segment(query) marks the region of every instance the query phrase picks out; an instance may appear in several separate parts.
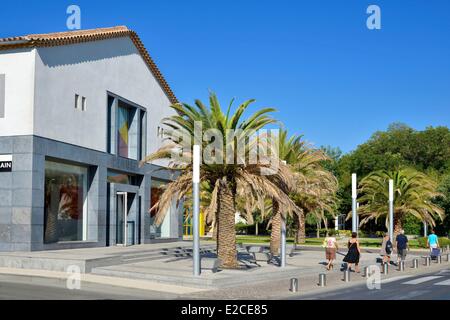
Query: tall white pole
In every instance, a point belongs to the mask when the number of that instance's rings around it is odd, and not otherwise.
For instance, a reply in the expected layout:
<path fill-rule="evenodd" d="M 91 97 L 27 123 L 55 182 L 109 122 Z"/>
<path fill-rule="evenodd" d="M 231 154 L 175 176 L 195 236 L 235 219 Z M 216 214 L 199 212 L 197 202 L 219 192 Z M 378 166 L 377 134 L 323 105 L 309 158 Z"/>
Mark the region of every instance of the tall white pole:
<path fill-rule="evenodd" d="M 424 233 L 424 237 L 426 237 L 429 235 L 427 234 L 428 232 L 427 222 L 425 220 L 423 223 Z"/>
<path fill-rule="evenodd" d="M 393 181 L 391 178 L 389 181 L 389 235 L 392 242 L 394 241 L 393 237 L 394 225 L 394 190 Z"/>
<path fill-rule="evenodd" d="M 356 173 L 353 173 L 352 176 L 352 232 L 357 232 L 357 207 L 356 209 L 357 203 L 357 177 Z"/>
<path fill-rule="evenodd" d="M 335 220 L 335 230 L 338 231 L 339 229 L 339 217 L 340 216 L 336 215 Z"/>
<path fill-rule="evenodd" d="M 359 232 L 359 202 L 357 202 L 356 209 L 357 209 L 356 212 L 356 218 L 357 232 Z"/>
<path fill-rule="evenodd" d="M 194 276 L 199 276 L 201 272 L 200 257 L 200 248 L 199 207 L 199 194 L 200 172 L 200 145 L 194 145 L 193 148 L 193 272 Z"/>
<path fill-rule="evenodd" d="M 285 218 L 282 214 L 281 216 L 281 246 L 280 251 L 281 259 L 281 267 L 285 267 L 286 265 L 286 223 Z M 282 160 L 283 164 L 286 165 L 286 161 Z"/>

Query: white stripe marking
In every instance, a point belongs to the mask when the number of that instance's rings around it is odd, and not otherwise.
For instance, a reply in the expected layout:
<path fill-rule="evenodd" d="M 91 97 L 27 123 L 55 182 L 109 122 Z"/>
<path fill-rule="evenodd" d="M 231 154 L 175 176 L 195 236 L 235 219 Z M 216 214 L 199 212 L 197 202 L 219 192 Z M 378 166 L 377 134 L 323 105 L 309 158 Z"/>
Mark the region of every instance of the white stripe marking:
<path fill-rule="evenodd" d="M 433 284 L 436 285 L 450 286 L 450 279 L 448 280 L 447 280 Z"/>
<path fill-rule="evenodd" d="M 436 279 L 441 278 L 443 277 L 441 276 L 427 276 L 429 277 L 424 277 L 413 280 L 403 283 L 404 284 L 409 284 L 413 285 L 422 283 Z"/>
<path fill-rule="evenodd" d="M 404 276 L 398 276 L 386 279 L 381 280 L 381 283 L 384 284 L 392 282 L 399 281 L 404 279 L 413 277 L 413 275 L 406 275 Z"/>

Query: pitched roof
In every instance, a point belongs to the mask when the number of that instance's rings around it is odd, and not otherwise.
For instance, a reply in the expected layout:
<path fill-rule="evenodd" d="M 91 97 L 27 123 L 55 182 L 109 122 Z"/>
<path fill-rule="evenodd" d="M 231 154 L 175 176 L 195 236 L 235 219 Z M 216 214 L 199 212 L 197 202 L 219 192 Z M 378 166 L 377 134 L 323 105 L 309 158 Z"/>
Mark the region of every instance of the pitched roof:
<path fill-rule="evenodd" d="M 101 28 L 86 30 L 81 30 L 43 34 L 32 34 L 24 36 L 0 38 L 0 51 L 19 48 L 36 47 L 48 47 L 65 45 L 116 38 L 123 37 L 129 37 L 137 48 L 140 54 L 170 100 L 175 105 L 178 101 L 168 84 L 136 33 L 125 26 L 117 26 L 109 28 Z"/>

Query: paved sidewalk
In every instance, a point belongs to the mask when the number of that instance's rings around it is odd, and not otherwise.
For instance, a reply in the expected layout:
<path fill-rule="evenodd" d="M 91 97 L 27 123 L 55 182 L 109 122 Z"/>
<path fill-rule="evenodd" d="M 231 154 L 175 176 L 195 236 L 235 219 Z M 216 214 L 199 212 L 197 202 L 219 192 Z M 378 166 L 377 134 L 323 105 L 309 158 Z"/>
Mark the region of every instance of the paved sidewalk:
<path fill-rule="evenodd" d="M 189 242 L 169 244 L 151 245 L 134 246 L 127 248 L 102 248 L 29 253 L 14 253 L 1 255 L 7 263 L 7 257 L 26 259 L 27 263 L 23 263 L 16 268 L 9 266 L 0 269 L 0 273 L 25 275 L 37 278 L 54 278 L 62 283 L 68 276 L 64 269 L 57 270 L 51 269 L 53 265 L 44 259 L 50 259 L 60 268 L 78 260 L 95 262 L 87 272 L 81 275 L 82 281 L 138 289 L 180 294 L 188 298 L 225 299 L 277 299 L 284 296 L 289 297 L 289 278 L 296 278 L 300 279 L 300 289 L 309 292 L 316 290 L 328 291 L 351 284 L 342 282 L 341 262 L 347 250 L 339 250 L 334 270 L 326 271 L 324 249 L 319 247 L 302 247 L 294 252 L 294 256 L 288 256 L 286 269 L 276 265 L 259 262 L 260 266 L 245 270 L 225 270 L 215 273 L 209 270 L 203 270 L 200 277 L 193 277 L 192 272 L 192 257 L 161 257 L 157 251 L 165 247 L 190 246 Z M 390 267 L 390 274 L 386 278 L 428 272 L 433 268 L 443 268 L 450 265 L 444 257 L 442 265 L 436 264 L 426 268 L 422 266 L 417 270 L 411 268 L 411 259 L 419 258 L 421 266 L 423 262 L 420 257 L 427 252 L 408 253 L 408 262 L 404 272 L 394 271 L 394 266 Z M 363 249 L 360 262 L 362 271 L 364 266 L 374 265 L 380 257 L 378 248 Z M 327 272 L 327 288 L 318 288 L 318 275 L 322 272 Z M 364 282 L 364 278 L 359 274 L 351 273 L 351 283 Z M 211 245 L 209 241 L 201 245 Z M 27 268 L 28 263 L 33 269 Z M 287 252 L 291 252 L 289 246 Z M 105 260 L 109 263 L 104 265 Z"/>

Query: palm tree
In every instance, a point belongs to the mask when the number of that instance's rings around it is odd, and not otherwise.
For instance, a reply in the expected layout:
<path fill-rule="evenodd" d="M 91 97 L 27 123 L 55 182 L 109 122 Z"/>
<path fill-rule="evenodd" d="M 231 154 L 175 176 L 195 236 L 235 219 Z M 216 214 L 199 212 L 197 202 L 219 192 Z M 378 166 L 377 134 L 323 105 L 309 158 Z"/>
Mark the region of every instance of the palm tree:
<path fill-rule="evenodd" d="M 278 153 L 280 160 L 285 162 L 290 167 L 296 160 L 301 148 L 301 143 L 300 141 L 301 137 L 293 134 L 289 139 L 287 130 L 280 129 L 279 134 L 279 138 Z M 286 220 L 286 208 L 282 207 L 276 199 L 272 199 L 272 215 L 270 223 L 271 229 L 270 250 L 272 255 L 278 255 L 280 249 L 281 239 L 281 226 Z M 289 193 L 289 191 L 296 191 L 294 190 L 282 190 L 286 193 Z"/>
<path fill-rule="evenodd" d="M 297 181 L 297 189 L 296 193 L 292 195 L 294 201 L 297 205 L 301 209 L 297 215 L 297 224 L 296 243 L 305 243 L 305 219 L 308 214 L 316 216 L 316 220 L 320 221 L 325 220 L 325 213 L 334 214 L 337 199 L 336 194 L 338 187 L 338 181 L 334 175 L 324 167 L 324 162 L 330 160 L 328 156 L 321 150 L 312 148 L 304 143 L 303 143 L 299 152 L 296 157 L 296 161 L 292 164 L 292 170 L 296 173 Z"/>
<path fill-rule="evenodd" d="M 361 181 L 359 191 L 362 195 L 359 200 L 362 205 L 358 208 L 362 218 L 360 225 L 362 225 L 373 219 L 376 221 L 381 218 L 386 218 L 386 227 L 388 222 L 388 203 L 389 199 L 388 190 L 388 184 L 390 179 L 394 180 L 394 234 L 397 235 L 401 229 L 406 215 L 410 214 L 434 227 L 436 218 L 443 220 L 445 214 L 443 209 L 432 202 L 432 199 L 442 195 L 437 191 L 438 185 L 436 181 L 423 173 L 411 168 L 404 168 L 397 171 L 378 171 L 371 174 L 366 177 Z"/>
<path fill-rule="evenodd" d="M 298 208 L 294 211 L 289 211 L 282 215 L 281 212 L 286 210 L 273 200 L 271 226 L 271 254 L 277 255 L 280 247 L 280 231 L 282 222 L 286 219 L 286 213 L 290 214 L 295 213 L 298 227 L 296 237 L 296 243 L 303 243 L 305 240 L 305 218 L 308 213 L 315 215 L 319 221 L 325 220 L 325 212 L 334 213 L 333 209 L 336 199 L 335 194 L 337 190 L 337 180 L 333 174 L 324 168 L 323 163 L 329 159 L 323 151 L 310 147 L 305 141 L 301 140 L 301 136 L 294 135 L 289 138 L 286 130 L 280 130 L 279 138 L 279 155 L 287 164 L 291 170 L 296 183 L 295 188 L 290 190 L 285 190 L 285 192 L 290 192 L 290 196 L 294 201 Z"/>
<path fill-rule="evenodd" d="M 211 142 L 201 139 L 214 131 L 222 140 L 214 140 L 215 144 L 227 151 L 226 159 L 231 153 L 231 162 L 226 161 L 220 162 L 220 151 L 214 150 L 211 154 L 216 161 L 203 161 L 200 172 L 201 181 L 207 181 L 212 188 L 210 205 L 207 211 L 214 215 L 217 238 L 217 254 L 224 268 L 238 268 L 236 252 L 235 222 L 236 204 L 236 196 L 239 190 L 244 190 L 248 196 L 268 194 L 288 208 L 295 206 L 283 190 L 288 189 L 293 182 L 288 167 L 276 160 L 277 170 L 273 170 L 271 162 L 265 157 L 260 155 L 255 163 L 250 163 L 251 151 L 258 147 L 267 148 L 267 139 L 253 138 L 255 132 L 276 121 L 269 115 L 276 110 L 268 107 L 261 109 L 244 119 L 243 114 L 254 100 L 247 100 L 238 107 L 235 112 L 231 114 L 232 100 L 226 113 L 223 112 L 216 95 L 211 93 L 209 99 L 209 107 L 205 106 L 200 100 L 196 100 L 194 106 L 186 104 L 176 104 L 171 106 L 178 114 L 163 120 L 163 124 L 168 128 L 165 144 L 153 154 L 147 157 L 144 161 L 151 161 L 157 159 L 170 159 L 168 167 L 179 174 L 174 181 L 170 182 L 155 207 L 159 209 L 155 219 L 157 224 L 162 222 L 166 211 L 173 199 L 181 200 L 192 190 L 192 152 L 190 147 L 186 150 L 179 138 L 180 134 L 190 142 L 200 144 L 203 150 L 209 150 Z M 238 149 L 243 142 L 247 147 L 242 155 Z M 178 158 L 172 156 L 177 152 Z M 230 132 L 234 133 L 234 137 L 229 135 Z M 201 136 L 197 138 L 198 130 Z"/>

